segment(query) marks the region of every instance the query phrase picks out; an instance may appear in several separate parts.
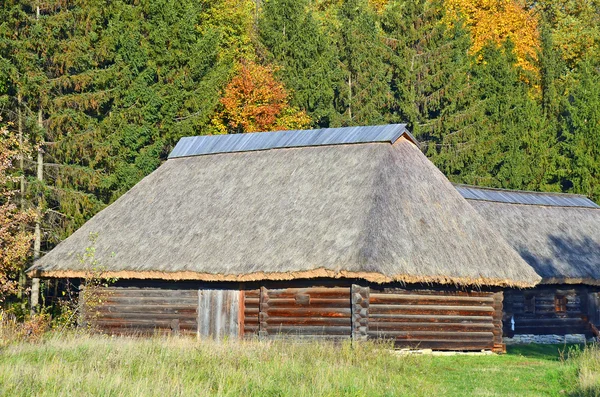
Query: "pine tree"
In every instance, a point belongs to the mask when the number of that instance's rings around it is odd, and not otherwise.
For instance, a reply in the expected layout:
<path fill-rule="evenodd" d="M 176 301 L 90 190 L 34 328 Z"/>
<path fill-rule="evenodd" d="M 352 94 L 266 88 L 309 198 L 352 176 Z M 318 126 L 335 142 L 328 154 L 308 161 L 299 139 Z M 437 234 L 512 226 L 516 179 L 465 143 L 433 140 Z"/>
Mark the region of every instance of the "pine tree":
<path fill-rule="evenodd" d="M 315 127 L 328 125 L 334 113 L 333 103 L 335 94 L 335 88 L 339 83 L 340 77 L 335 50 L 327 37 L 322 31 L 309 8 L 308 0 L 269 0 L 264 3 L 262 12 L 259 22 L 259 32 L 261 40 L 269 52 L 269 59 L 282 68 L 277 75 L 291 92 L 290 104 L 306 111 L 312 119 Z"/>

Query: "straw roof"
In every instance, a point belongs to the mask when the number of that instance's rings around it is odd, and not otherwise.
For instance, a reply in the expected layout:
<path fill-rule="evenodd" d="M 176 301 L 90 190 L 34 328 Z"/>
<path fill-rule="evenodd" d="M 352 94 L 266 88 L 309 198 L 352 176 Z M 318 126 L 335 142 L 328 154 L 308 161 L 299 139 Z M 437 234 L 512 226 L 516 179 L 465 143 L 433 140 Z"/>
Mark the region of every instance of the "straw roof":
<path fill-rule="evenodd" d="M 479 188 L 471 186 L 457 185 L 458 190 L 465 196 L 475 209 L 489 221 L 535 270 L 543 278 L 542 283 L 551 284 L 559 283 L 600 285 L 600 207 L 584 196 L 565 194 L 522 192 L 503 190 Z"/>
<path fill-rule="evenodd" d="M 88 245 L 89 233 L 98 233 L 95 257 L 105 277 L 222 281 L 243 281 L 325 277 L 359 278 L 374 282 L 391 281 L 527 287 L 539 282 L 539 277 L 461 196 L 447 179 L 421 152 L 402 125 L 359 129 L 356 139 L 341 142 L 331 138 L 357 129 L 333 129 L 317 132 L 322 137 L 306 146 L 226 144 L 222 146 L 217 135 L 204 144 L 234 148 L 227 152 L 199 149 L 189 142 L 161 166 L 42 258 L 29 270 L 29 274 L 44 277 L 82 277 L 88 268 L 77 259 Z M 263 140 L 268 133 L 258 133 L 247 139 Z M 378 135 L 385 127 L 394 134 Z"/>

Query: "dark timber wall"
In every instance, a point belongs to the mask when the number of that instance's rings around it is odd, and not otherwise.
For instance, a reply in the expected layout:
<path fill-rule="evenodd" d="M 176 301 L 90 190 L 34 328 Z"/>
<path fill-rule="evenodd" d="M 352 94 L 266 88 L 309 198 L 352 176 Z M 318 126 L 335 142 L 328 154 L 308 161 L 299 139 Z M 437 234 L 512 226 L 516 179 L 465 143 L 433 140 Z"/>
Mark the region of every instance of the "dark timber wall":
<path fill-rule="evenodd" d="M 97 328 L 107 333 L 116 334 L 150 334 L 170 332 L 186 334 L 196 334 L 197 327 L 198 290 L 179 288 L 171 285 L 166 286 L 144 287 L 129 286 L 125 287 L 114 287 L 104 288 L 98 297 L 101 302 L 97 304 L 91 304 L 86 313 L 87 321 Z"/>
<path fill-rule="evenodd" d="M 584 286 L 552 286 L 548 285 L 526 290 L 505 290 L 505 301 L 504 334 L 510 336 L 517 334 L 536 334 L 540 335 L 555 334 L 559 335 L 574 334 L 581 334 L 592 335 L 592 328 L 589 324 L 597 321 L 598 316 L 595 302 L 597 294 Z M 512 329 L 512 321 L 514 321 L 514 329 Z"/>
<path fill-rule="evenodd" d="M 418 287 L 413 288 L 375 285 L 361 285 L 342 280 L 300 281 L 244 285 L 237 284 L 177 283 L 123 285 L 107 288 L 103 304 L 99 306 L 93 322 L 102 330 L 109 333 L 133 333 L 178 332 L 216 338 L 232 337 L 338 339 L 390 339 L 399 347 L 430 348 L 440 350 L 485 350 L 503 351 L 502 336 L 502 292 L 487 291 L 467 291 Z"/>

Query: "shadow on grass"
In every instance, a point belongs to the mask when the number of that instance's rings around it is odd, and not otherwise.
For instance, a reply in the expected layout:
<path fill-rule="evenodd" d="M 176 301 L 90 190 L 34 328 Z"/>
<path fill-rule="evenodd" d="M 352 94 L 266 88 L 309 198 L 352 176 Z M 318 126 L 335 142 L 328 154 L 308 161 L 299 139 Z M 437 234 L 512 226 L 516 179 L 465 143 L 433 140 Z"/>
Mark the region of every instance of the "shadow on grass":
<path fill-rule="evenodd" d="M 567 358 L 570 351 L 582 349 L 584 345 L 578 344 L 530 344 L 528 345 L 521 345 L 507 346 L 507 355 L 520 355 L 526 357 L 552 361 L 561 361 Z"/>

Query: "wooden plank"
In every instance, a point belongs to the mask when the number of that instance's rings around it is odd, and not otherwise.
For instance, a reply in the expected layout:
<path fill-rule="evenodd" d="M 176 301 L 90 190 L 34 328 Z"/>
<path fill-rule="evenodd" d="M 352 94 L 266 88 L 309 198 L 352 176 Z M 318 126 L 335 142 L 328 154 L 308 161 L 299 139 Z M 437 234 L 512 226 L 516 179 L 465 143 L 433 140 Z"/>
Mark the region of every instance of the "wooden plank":
<path fill-rule="evenodd" d="M 240 295 L 239 290 L 203 289 L 198 291 L 199 302 L 198 305 L 198 333 L 199 337 L 207 337 L 219 340 L 226 337 L 237 338 L 240 332 L 239 327 L 239 310 L 240 306 L 239 299 Z"/>

